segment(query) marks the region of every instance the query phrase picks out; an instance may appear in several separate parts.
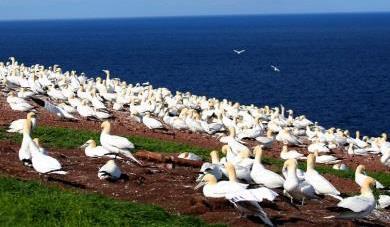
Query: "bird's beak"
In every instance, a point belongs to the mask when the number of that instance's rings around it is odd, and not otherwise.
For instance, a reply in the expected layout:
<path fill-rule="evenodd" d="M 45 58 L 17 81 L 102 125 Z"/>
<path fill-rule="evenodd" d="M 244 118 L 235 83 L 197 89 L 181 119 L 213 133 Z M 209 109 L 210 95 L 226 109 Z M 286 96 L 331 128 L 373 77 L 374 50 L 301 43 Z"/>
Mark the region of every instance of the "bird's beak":
<path fill-rule="evenodd" d="M 196 190 L 200 188 L 206 184 L 206 182 L 202 181 L 200 182 L 195 186 L 194 190 Z"/>
<path fill-rule="evenodd" d="M 79 147 L 81 148 L 85 148 L 89 145 L 86 143 L 81 146 Z"/>

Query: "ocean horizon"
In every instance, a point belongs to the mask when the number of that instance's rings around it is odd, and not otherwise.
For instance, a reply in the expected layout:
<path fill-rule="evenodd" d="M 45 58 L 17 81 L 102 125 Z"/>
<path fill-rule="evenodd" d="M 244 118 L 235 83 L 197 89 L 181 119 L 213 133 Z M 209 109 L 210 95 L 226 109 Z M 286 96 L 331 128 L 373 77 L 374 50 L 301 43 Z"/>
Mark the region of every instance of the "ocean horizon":
<path fill-rule="evenodd" d="M 356 13 L 340 14 L 259 15 L 227 16 L 166 17 L 109 19 L 38 20 L 34 21 L 0 21 L 0 61 L 6 61 L 11 55 L 27 65 L 36 64 L 50 65 L 59 64 L 65 70 L 73 69 L 91 76 L 103 76 L 102 69 L 109 69 L 115 77 L 119 77 L 131 83 L 150 81 L 156 87 L 166 87 L 172 90 L 189 91 L 194 94 L 236 101 L 248 105 L 252 104 L 276 106 L 281 104 L 295 111 L 295 115 L 302 114 L 326 127 L 337 127 L 353 131 L 359 130 L 365 135 L 373 136 L 390 130 L 390 70 L 388 66 L 390 59 L 390 13 Z M 232 49 L 245 49 L 245 52 L 239 55 L 234 53 Z M 270 65 L 276 65 L 282 72 L 274 72 Z"/>

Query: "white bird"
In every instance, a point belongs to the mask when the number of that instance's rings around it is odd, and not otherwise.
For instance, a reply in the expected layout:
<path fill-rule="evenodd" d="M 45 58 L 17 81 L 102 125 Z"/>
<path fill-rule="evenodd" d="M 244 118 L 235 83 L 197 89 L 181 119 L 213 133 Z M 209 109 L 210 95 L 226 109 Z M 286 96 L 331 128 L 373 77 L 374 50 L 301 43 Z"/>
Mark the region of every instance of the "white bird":
<path fill-rule="evenodd" d="M 233 181 L 221 181 L 217 182 L 215 176 L 210 174 L 205 174 L 201 180 L 195 188 L 195 190 L 203 186 L 203 193 L 205 197 L 214 198 L 222 198 L 226 196 L 228 194 L 236 192 L 241 190 L 247 188 L 247 185 L 241 184 L 237 182 Z"/>
<path fill-rule="evenodd" d="M 147 127 L 150 129 L 163 129 L 164 127 L 162 123 L 154 118 L 151 117 L 149 112 L 146 112 L 145 116 L 142 117 L 142 123 Z"/>
<path fill-rule="evenodd" d="M 383 209 L 385 209 L 390 206 L 390 196 L 388 195 L 379 195 L 378 204 L 378 208 Z"/>
<path fill-rule="evenodd" d="M 287 176 L 285 181 L 283 185 L 284 189 L 283 193 L 289 198 L 291 199 L 291 203 L 293 203 L 293 199 L 301 200 L 303 206 L 303 204 L 305 199 L 315 199 L 319 198 L 315 195 L 315 191 L 313 187 L 313 186 L 304 181 L 299 180 L 298 176 L 297 175 L 297 161 L 294 159 L 290 159 L 285 161 L 282 171 Z"/>
<path fill-rule="evenodd" d="M 362 187 L 363 184 L 366 179 L 370 177 L 363 173 L 364 170 L 365 172 L 365 166 L 363 165 L 358 165 L 355 171 L 355 181 L 358 185 Z M 377 180 L 375 184 L 376 188 L 381 189 L 385 187 L 379 182 Z"/>
<path fill-rule="evenodd" d="M 203 163 L 200 169 L 201 174 L 199 176 L 197 180 L 197 181 L 201 180 L 201 179 L 204 175 L 208 173 L 214 175 L 218 181 L 219 180 L 221 179 L 223 175 L 222 168 L 224 168 L 219 159 L 218 152 L 218 151 L 210 151 L 211 163 L 207 162 Z"/>
<path fill-rule="evenodd" d="M 87 100 L 83 99 L 80 103 L 81 104 L 76 107 L 76 108 L 78 112 L 81 116 L 86 118 L 90 117 L 94 117 L 95 116 L 95 112 L 91 106 L 89 106 Z"/>
<path fill-rule="evenodd" d="M 94 116 L 100 120 L 104 120 L 112 117 L 113 116 L 109 113 L 103 111 L 99 111 L 95 110 L 94 112 Z"/>
<path fill-rule="evenodd" d="M 282 148 L 282 150 L 280 154 L 280 157 L 285 160 L 292 159 L 306 159 L 303 154 L 300 153 L 295 150 L 292 150 L 288 151 L 288 149 L 287 144 L 284 144 Z"/>
<path fill-rule="evenodd" d="M 280 72 L 279 68 L 275 67 L 277 66 L 271 65 L 269 66 L 276 72 Z"/>
<path fill-rule="evenodd" d="M 31 120 L 32 125 L 32 129 L 34 129 L 37 125 L 36 114 L 33 112 L 29 112 L 27 115 L 26 119 L 22 119 L 19 119 L 12 122 L 11 123 L 7 132 L 14 133 L 23 133 L 23 131 L 24 125 L 26 120 L 27 119 Z"/>
<path fill-rule="evenodd" d="M 354 144 L 352 143 L 350 143 L 348 148 L 347 153 L 351 155 L 357 155 L 364 156 L 368 155 L 368 153 L 366 149 L 364 148 L 355 148 L 354 150 L 353 146 L 354 148 Z"/>
<path fill-rule="evenodd" d="M 305 175 L 305 181 L 312 185 L 318 195 L 319 194 L 328 195 L 334 197 L 340 195 L 340 192 L 325 178 L 321 175 L 314 169 L 315 163 L 315 159 L 316 159 L 315 155 L 311 154 L 309 154 L 307 158 L 307 169 Z"/>
<path fill-rule="evenodd" d="M 333 164 L 341 162 L 341 160 L 338 160 L 337 157 L 330 155 L 319 155 L 317 151 L 315 151 L 314 154 L 315 155 L 315 159 L 316 163 L 331 164 Z"/>
<path fill-rule="evenodd" d="M 250 178 L 251 169 L 253 165 L 254 161 L 254 159 L 249 158 L 250 154 L 250 153 L 250 150 L 242 151 L 237 155 L 237 157 L 234 162 L 230 163 L 225 163 L 225 167 L 226 169 L 233 168 L 235 172 L 238 179 L 243 180 L 247 182 L 251 182 L 251 176 Z"/>
<path fill-rule="evenodd" d="M 262 136 L 255 138 L 257 141 L 261 143 L 264 147 L 265 148 L 271 148 L 274 140 L 274 138 L 272 134 L 272 130 L 268 130 L 266 134 L 266 136 Z"/>
<path fill-rule="evenodd" d="M 33 141 L 39 149 L 40 152 L 46 155 L 48 155 L 48 154 L 47 150 L 40 145 L 40 141 L 39 138 L 34 138 Z"/>
<path fill-rule="evenodd" d="M 327 147 L 326 147 L 325 143 L 322 143 L 318 141 L 315 141 L 315 142 L 309 145 L 308 147 L 308 151 L 312 153 L 314 153 L 316 151 L 320 153 L 326 153 L 330 152 L 329 148 Z"/>
<path fill-rule="evenodd" d="M 380 159 L 381 163 L 388 167 L 390 167 L 390 149 L 385 149 L 387 150 L 384 150 Z"/>
<path fill-rule="evenodd" d="M 336 170 L 339 170 L 344 171 L 348 170 L 348 167 L 343 163 L 337 163 L 335 164 L 334 164 L 332 168 Z"/>
<path fill-rule="evenodd" d="M 76 119 L 75 117 L 60 107 L 57 106 L 46 100 L 42 100 L 38 98 L 34 98 L 34 97 L 31 99 L 39 105 L 43 107 L 49 112 L 54 114 L 58 117 L 60 118 L 71 119 Z"/>
<path fill-rule="evenodd" d="M 229 200 L 243 216 L 252 216 L 259 217 L 266 225 L 270 226 L 274 226 L 273 224 L 265 212 L 259 204 L 261 202 L 265 199 L 272 201 L 276 198 L 277 194 L 273 191 L 264 187 L 254 189 L 243 189 L 226 195 L 225 198 Z"/>
<path fill-rule="evenodd" d="M 61 165 L 58 160 L 41 152 L 38 146 L 33 142 L 31 142 L 29 148 L 30 148 L 32 165 L 34 169 L 35 170 L 39 173 L 44 174 L 59 174 L 63 175 L 68 173 L 67 172 L 63 170 Z"/>
<path fill-rule="evenodd" d="M 58 100 L 65 100 L 67 99 L 63 94 L 61 90 L 59 90 L 55 89 L 53 85 L 49 86 L 49 88 L 47 92 L 47 95 L 52 98 Z"/>
<path fill-rule="evenodd" d="M 104 148 L 111 152 L 111 153 L 115 153 L 123 155 L 128 158 L 141 165 L 141 162 L 136 159 L 131 153 L 130 150 L 132 150 L 135 148 L 133 143 L 132 143 L 126 138 L 110 134 L 111 129 L 111 125 L 109 121 L 104 121 L 101 125 L 102 131 L 100 137 L 100 142 Z"/>
<path fill-rule="evenodd" d="M 190 160 L 197 161 L 201 161 L 202 159 L 202 158 L 195 154 L 190 152 L 184 152 L 180 154 L 179 153 L 178 158 L 180 158 Z"/>
<path fill-rule="evenodd" d="M 115 155 L 109 155 L 112 154 L 108 150 L 101 146 L 97 146 L 95 141 L 91 139 L 87 141 L 79 148 L 85 148 L 85 155 L 88 157 L 101 157 L 106 156 L 115 158 Z"/>
<path fill-rule="evenodd" d="M 78 112 L 77 111 L 73 106 L 68 105 L 64 103 L 60 103 L 59 105 L 58 103 L 58 107 L 62 108 L 62 109 L 71 114 L 74 113 Z"/>
<path fill-rule="evenodd" d="M 292 135 L 287 128 L 285 128 L 278 132 L 278 133 L 275 138 L 276 140 L 281 142 L 290 144 L 294 145 L 298 145 L 302 144 L 302 142 L 298 140 L 296 136 Z"/>
<path fill-rule="evenodd" d="M 22 87 L 18 93 L 17 92 L 17 96 L 24 99 L 24 98 L 28 98 L 34 95 L 34 92 L 30 91 L 27 90 L 26 92 L 25 88 Z"/>
<path fill-rule="evenodd" d="M 252 179 L 255 183 L 263 185 L 268 188 L 276 188 L 283 187 L 284 181 L 285 181 L 279 174 L 275 173 L 272 171 L 265 168 L 261 163 L 262 150 L 262 146 L 260 145 L 261 146 L 256 146 L 254 149 L 255 157 L 255 161 L 253 164 L 252 169 L 250 175 Z"/>
<path fill-rule="evenodd" d="M 239 55 L 245 52 L 246 50 L 245 49 L 239 50 L 234 49 L 233 51 L 237 54 Z"/>
<path fill-rule="evenodd" d="M 30 135 L 31 134 L 31 130 L 32 124 L 30 119 L 25 119 L 23 127 L 23 137 L 22 141 L 21 146 L 18 153 L 19 159 L 23 164 L 27 166 L 31 166 L 32 164 L 31 159 L 30 144 L 33 143 L 32 139 Z"/>
<path fill-rule="evenodd" d="M 341 200 L 337 205 L 339 207 L 345 208 L 349 210 L 348 212 L 342 213 L 337 217 L 341 218 L 352 218 L 352 219 L 365 217 L 371 213 L 375 208 L 376 202 L 375 203 L 375 198 L 372 191 L 372 187 L 374 186 L 376 181 L 370 177 L 367 177 L 363 182 L 361 186 L 361 194 L 357 196 L 348 197 Z"/>
<path fill-rule="evenodd" d="M 109 161 L 99 169 L 98 174 L 99 179 L 112 180 L 116 180 L 120 178 L 122 173 L 119 167 L 115 162 L 114 160 L 109 160 Z"/>
<path fill-rule="evenodd" d="M 9 104 L 12 110 L 19 111 L 23 111 L 21 112 L 28 111 L 29 111 L 34 108 L 33 106 L 28 103 L 25 99 L 15 96 L 15 94 L 14 92 L 10 92 L 7 97 L 7 101 Z"/>

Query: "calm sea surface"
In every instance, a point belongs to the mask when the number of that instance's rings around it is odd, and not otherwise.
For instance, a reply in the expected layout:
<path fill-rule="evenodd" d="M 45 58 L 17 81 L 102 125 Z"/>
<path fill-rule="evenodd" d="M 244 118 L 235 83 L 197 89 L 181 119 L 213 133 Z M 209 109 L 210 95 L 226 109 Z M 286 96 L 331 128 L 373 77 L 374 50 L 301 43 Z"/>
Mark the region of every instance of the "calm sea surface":
<path fill-rule="evenodd" d="M 32 64 L 38 63 L 46 65 L 59 64 L 65 69 L 73 69 L 91 76 L 102 75 L 101 69 L 109 68 L 113 74 L 133 83 L 149 81 L 156 86 L 163 86 L 173 90 L 190 91 L 195 94 L 221 98 L 227 98 L 245 104 L 270 105 L 274 106 L 281 104 L 292 109 L 298 114 L 303 114 L 327 127 L 335 126 L 352 130 L 360 129 L 364 134 L 376 135 L 384 131 L 390 132 L 390 14 L 339 14 L 334 15 L 256 16 L 165 18 L 102 20 L 40 21 L 0 22 L 0 57 L 3 61 L 10 56 L 16 56 L 21 63 Z M 235 54 L 231 49 L 247 49 L 242 55 Z M 280 67 L 281 73 L 272 72 L 270 64 Z"/>

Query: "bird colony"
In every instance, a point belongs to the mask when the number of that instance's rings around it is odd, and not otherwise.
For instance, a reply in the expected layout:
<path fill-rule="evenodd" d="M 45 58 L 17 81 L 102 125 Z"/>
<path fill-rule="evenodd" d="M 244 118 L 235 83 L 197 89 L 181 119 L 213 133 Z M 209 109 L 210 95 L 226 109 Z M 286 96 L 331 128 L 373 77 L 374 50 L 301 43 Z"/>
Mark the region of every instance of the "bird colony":
<path fill-rule="evenodd" d="M 173 129 L 182 130 L 211 135 L 224 144 L 220 151 L 211 151 L 210 162 L 203 162 L 195 189 L 202 188 L 205 197 L 216 198 L 227 198 L 242 214 L 257 216 L 267 225 L 274 225 L 261 207 L 262 200 L 274 201 L 277 196 L 285 196 L 294 204 L 304 205 L 305 200 L 320 200 L 325 196 L 330 196 L 340 200 L 336 205 L 349 211 L 336 216 L 344 218 L 359 218 L 367 216 L 378 207 L 386 207 L 390 200 L 389 196 L 381 195 L 378 204 L 373 193 L 373 188 L 383 188 L 380 182 L 364 174 L 365 166 L 359 165 L 356 170 L 355 181 L 361 188 L 360 194 L 342 198 L 339 191 L 326 178 L 316 171 L 316 163 L 331 165 L 340 171 L 347 170 L 347 166 L 330 153 L 335 148 L 343 149 L 346 155 L 353 156 L 378 155 L 383 165 L 390 166 L 390 142 L 387 142 L 387 135 L 383 134 L 379 137 L 361 137 L 358 131 L 354 137 L 346 130 L 332 128 L 326 129 L 307 119 L 304 115 L 294 117 L 293 110 L 285 110 L 283 106 L 273 108 L 242 105 L 223 100 L 179 92 L 173 93 L 166 88 L 155 88 L 148 83 L 132 85 L 111 76 L 109 70 L 103 70 L 106 77 L 87 78 L 83 73 L 78 74 L 74 71 L 64 71 L 57 65 L 46 68 L 41 65 L 24 66 L 11 57 L 7 63 L 0 62 L 0 79 L 9 104 L 12 110 L 27 112 L 27 119 L 20 119 L 10 123 L 8 132 L 24 134 L 19 153 L 19 159 L 25 165 L 31 167 L 40 174 L 66 174 L 57 160 L 39 144 L 39 138 L 31 139 L 31 132 L 37 125 L 35 106 L 41 105 L 49 112 L 61 119 L 74 121 L 85 119 L 102 121 L 101 126 L 100 146 L 93 140 L 86 141 L 82 146 L 87 157 L 97 157 L 106 156 L 112 158 L 100 168 L 97 175 L 100 179 L 115 180 L 121 178 L 121 171 L 115 160 L 119 158 L 128 159 L 138 164 L 143 164 L 130 153 L 135 147 L 128 139 L 111 134 L 111 124 L 109 120 L 115 111 L 127 112 L 132 119 L 154 130 Z M 285 161 L 280 175 L 266 168 L 262 163 L 262 155 L 276 143 L 281 143 L 280 159 Z M 200 160 L 200 157 L 192 153 L 182 153 L 178 157 L 193 160 Z M 302 147 L 308 150 L 308 157 L 292 148 Z M 298 161 L 308 162 L 306 171 L 298 168 Z M 249 147 L 246 142 L 249 139 L 255 141 L 256 147 Z M 225 157 L 219 158 L 221 152 Z"/>

